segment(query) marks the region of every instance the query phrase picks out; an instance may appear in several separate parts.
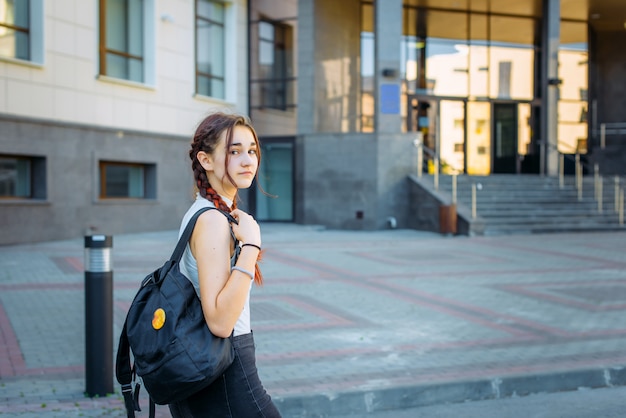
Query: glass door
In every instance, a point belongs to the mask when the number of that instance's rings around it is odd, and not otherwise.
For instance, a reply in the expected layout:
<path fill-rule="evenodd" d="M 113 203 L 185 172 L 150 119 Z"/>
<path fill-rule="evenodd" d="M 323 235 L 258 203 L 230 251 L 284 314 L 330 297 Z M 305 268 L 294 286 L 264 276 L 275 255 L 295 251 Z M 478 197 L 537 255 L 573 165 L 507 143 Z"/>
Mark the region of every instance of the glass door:
<path fill-rule="evenodd" d="M 294 218 L 294 184 L 293 180 L 294 172 L 294 147 L 293 140 L 270 140 L 262 137 L 261 144 L 262 160 L 258 175 L 258 180 L 261 188 L 255 188 L 254 200 L 254 215 L 260 221 L 275 221 L 292 222 Z"/>
<path fill-rule="evenodd" d="M 493 165 L 492 170 L 493 173 L 515 173 L 519 172 L 519 161 L 517 157 L 518 145 L 518 128 L 517 103 L 493 103 L 493 136 L 492 161 Z"/>
<path fill-rule="evenodd" d="M 489 102 L 485 101 L 470 101 L 467 105 L 467 144 L 466 148 L 467 160 L 467 174 L 474 175 L 489 175 L 491 172 L 491 106 Z"/>
<path fill-rule="evenodd" d="M 465 172 L 465 102 L 458 100 L 441 100 L 439 104 L 439 137 L 438 152 L 441 163 L 441 172 L 445 174 L 461 173 Z"/>

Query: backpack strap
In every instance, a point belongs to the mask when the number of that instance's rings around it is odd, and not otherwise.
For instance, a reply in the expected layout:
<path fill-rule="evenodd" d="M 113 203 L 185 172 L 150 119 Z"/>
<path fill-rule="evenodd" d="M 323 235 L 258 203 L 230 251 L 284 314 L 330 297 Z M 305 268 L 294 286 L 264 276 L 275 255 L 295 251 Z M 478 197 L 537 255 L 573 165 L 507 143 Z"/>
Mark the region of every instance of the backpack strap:
<path fill-rule="evenodd" d="M 140 411 L 137 397 L 139 388 L 137 382 L 135 390 L 133 390 L 133 372 L 130 361 L 130 348 L 126 330 L 126 322 L 125 320 L 121 333 L 118 348 L 116 362 L 116 377 L 122 388 L 122 393 L 127 413 L 127 418 L 135 418 L 135 411 Z"/>
<path fill-rule="evenodd" d="M 237 220 L 228 213 L 214 207 L 205 207 L 198 210 L 192 217 L 187 224 L 169 260 L 179 262 L 193 232 L 196 223 L 199 216 L 203 213 L 209 210 L 213 209 L 217 210 L 225 216 L 226 216 L 229 222 L 232 223 L 238 224 Z M 231 234 L 232 236 L 232 229 Z"/>

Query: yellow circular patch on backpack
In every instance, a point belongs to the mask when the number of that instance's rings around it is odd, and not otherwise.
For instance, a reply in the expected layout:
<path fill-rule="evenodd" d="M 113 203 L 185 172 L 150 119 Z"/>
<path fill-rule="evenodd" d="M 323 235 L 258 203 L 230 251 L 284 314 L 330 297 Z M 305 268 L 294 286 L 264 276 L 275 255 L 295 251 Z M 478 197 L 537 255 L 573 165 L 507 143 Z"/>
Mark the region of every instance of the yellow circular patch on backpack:
<path fill-rule="evenodd" d="M 165 322 L 166 318 L 165 311 L 161 308 L 159 308 L 154 311 L 152 322 L 152 325 L 155 330 L 158 330 L 162 328 Z"/>

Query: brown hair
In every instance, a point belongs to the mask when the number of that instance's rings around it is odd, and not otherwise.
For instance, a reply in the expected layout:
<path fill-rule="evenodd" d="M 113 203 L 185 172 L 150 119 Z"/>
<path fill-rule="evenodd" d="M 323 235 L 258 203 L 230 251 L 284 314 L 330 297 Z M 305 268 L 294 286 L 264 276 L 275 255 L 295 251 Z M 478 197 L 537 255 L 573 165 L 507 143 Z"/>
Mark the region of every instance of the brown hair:
<path fill-rule="evenodd" d="M 198 126 L 194 134 L 189 152 L 189 156 L 192 162 L 192 168 L 196 185 L 201 196 L 213 202 L 216 208 L 228 213 L 236 208 L 238 196 L 236 194 L 233 202 L 232 207 L 228 207 L 221 197 L 217 193 L 210 184 L 205 170 L 202 166 L 197 158 L 198 152 L 203 151 L 209 154 L 213 154 L 219 144 L 223 132 L 226 132 L 226 149 L 228 150 L 232 144 L 234 127 L 241 126 L 248 128 L 251 132 L 257 145 L 257 157 L 259 166 L 261 161 L 261 150 L 257 135 L 249 120 L 245 117 L 241 115 L 218 112 L 206 117 Z M 255 269 L 255 282 L 262 285 L 262 276 L 257 262 Z M 225 170 L 228 180 L 235 186 L 235 182 L 230 175 L 227 170 Z M 227 151 L 225 161 L 225 168 L 228 166 L 230 155 Z M 257 178 L 258 170 L 254 177 Z M 262 255 L 259 254 L 259 261 Z"/>

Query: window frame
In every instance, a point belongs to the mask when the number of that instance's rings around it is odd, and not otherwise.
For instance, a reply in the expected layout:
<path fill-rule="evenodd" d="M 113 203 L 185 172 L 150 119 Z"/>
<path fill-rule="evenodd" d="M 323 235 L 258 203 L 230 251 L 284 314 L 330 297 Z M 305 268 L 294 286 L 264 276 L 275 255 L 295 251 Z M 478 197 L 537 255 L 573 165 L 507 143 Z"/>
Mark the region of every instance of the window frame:
<path fill-rule="evenodd" d="M 296 77 L 288 76 L 290 68 L 293 72 L 294 61 L 293 63 L 293 50 L 294 31 L 293 26 L 287 24 L 282 21 L 273 19 L 266 17 L 262 17 L 253 23 L 256 24 L 257 58 L 253 65 L 256 67 L 256 77 L 250 80 L 251 85 L 259 85 L 259 89 L 258 102 L 251 104 L 251 109 L 263 110 L 268 109 L 280 111 L 290 111 L 297 107 L 294 98 L 295 85 Z M 270 78 L 262 77 L 261 72 L 262 65 L 260 61 L 261 59 L 262 43 L 271 44 L 273 53 L 275 58 L 277 51 L 281 51 L 284 56 L 282 62 L 282 66 L 281 71 L 283 74 L 276 77 L 274 69 Z M 281 36 L 274 35 L 273 39 L 269 40 L 261 36 L 261 24 L 270 24 L 275 34 L 280 31 Z M 280 103 L 276 104 L 276 100 L 270 99 L 278 89 L 273 86 L 278 85 L 282 87 L 282 92 L 280 95 Z M 281 40 L 285 45 L 282 49 L 276 46 L 281 44 Z M 264 88 L 265 85 L 271 85 L 269 89 Z M 291 51 L 288 47 L 287 44 L 291 44 Z M 292 94 L 289 93 L 291 83 Z"/>
<path fill-rule="evenodd" d="M 98 190 L 97 195 L 99 200 L 104 201 L 118 200 L 137 201 L 153 200 L 156 199 L 156 164 L 136 162 L 132 162 L 108 160 L 99 160 L 98 165 Z M 109 167 L 141 168 L 142 185 L 141 196 L 107 196 L 107 168 Z"/>
<path fill-rule="evenodd" d="M 155 23 L 155 9 L 154 0 L 142 0 L 141 13 L 142 13 L 141 20 L 142 24 L 141 35 L 142 56 L 108 48 L 106 40 L 107 32 L 107 17 L 106 8 L 108 0 L 98 0 L 99 23 L 98 36 L 98 79 L 109 81 L 115 81 L 137 85 L 154 86 L 156 78 L 155 69 L 156 56 Z M 111 54 L 128 59 L 140 60 L 142 65 L 141 76 L 141 81 L 136 81 L 129 78 L 122 78 L 107 73 L 107 54 Z"/>
<path fill-rule="evenodd" d="M 227 71 L 226 52 L 226 40 L 227 16 L 227 6 L 226 2 L 217 0 L 207 0 L 208 2 L 218 4 L 223 8 L 222 22 L 214 20 L 198 14 L 198 2 L 203 0 L 194 0 L 194 37 L 195 41 L 194 50 L 194 68 L 195 94 L 202 96 L 225 100 L 227 99 L 227 92 L 226 77 Z M 222 52 L 221 57 L 224 75 L 220 76 L 210 73 L 206 73 L 199 70 L 198 52 L 198 48 L 200 44 L 198 25 L 199 20 L 207 22 L 211 25 L 221 26 L 222 35 Z M 213 95 L 211 91 L 211 82 L 218 79 L 222 84 L 223 93 L 222 97 Z M 208 94 L 200 90 L 200 85 L 199 81 L 200 77 L 204 77 L 208 79 L 209 83 L 209 90 Z M 207 39 L 209 46 L 211 42 L 210 39 Z"/>
<path fill-rule="evenodd" d="M 44 35 L 45 31 L 44 24 L 44 0 L 26 0 L 28 3 L 28 27 L 26 28 L 16 26 L 5 23 L 0 23 L 0 26 L 14 30 L 26 31 L 28 34 L 28 58 L 19 58 L 10 56 L 0 55 L 0 60 L 14 63 L 32 65 L 39 67 L 44 64 Z"/>
<path fill-rule="evenodd" d="M 10 159 L 26 161 L 28 162 L 28 177 L 27 181 L 28 193 L 25 195 L 0 195 L 0 201 L 15 200 L 27 201 L 40 200 L 45 200 L 47 197 L 47 181 L 46 158 L 41 156 L 9 154 L 0 154 L 0 159 Z"/>

